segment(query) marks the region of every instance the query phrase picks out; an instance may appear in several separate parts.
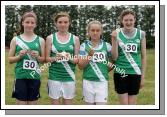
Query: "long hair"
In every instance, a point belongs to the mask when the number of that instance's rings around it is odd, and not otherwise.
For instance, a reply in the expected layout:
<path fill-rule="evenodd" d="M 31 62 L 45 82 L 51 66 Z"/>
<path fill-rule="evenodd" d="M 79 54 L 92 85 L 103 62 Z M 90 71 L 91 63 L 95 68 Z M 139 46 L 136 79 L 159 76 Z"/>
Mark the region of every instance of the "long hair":
<path fill-rule="evenodd" d="M 24 27 L 22 26 L 22 22 L 28 17 L 33 17 L 35 20 L 37 24 L 37 18 L 36 14 L 32 11 L 28 11 L 30 12 L 25 12 L 22 16 L 20 22 L 20 32 L 23 33 L 24 31 Z"/>

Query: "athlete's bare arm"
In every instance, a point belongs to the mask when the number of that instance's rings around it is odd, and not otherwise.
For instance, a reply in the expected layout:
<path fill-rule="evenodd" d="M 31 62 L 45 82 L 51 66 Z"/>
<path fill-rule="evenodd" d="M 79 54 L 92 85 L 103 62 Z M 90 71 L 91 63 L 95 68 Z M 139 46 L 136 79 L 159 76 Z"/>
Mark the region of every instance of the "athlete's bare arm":
<path fill-rule="evenodd" d="M 21 58 L 23 56 L 27 53 L 26 52 L 25 50 L 21 50 L 17 56 L 15 56 L 16 42 L 15 36 L 11 41 L 10 46 L 10 48 L 8 58 L 10 64 L 18 62 Z"/>
<path fill-rule="evenodd" d="M 144 85 L 145 69 L 146 69 L 146 40 L 145 35 L 141 42 L 141 57 L 142 61 L 141 72 L 142 72 L 141 77 L 141 83 L 140 87 L 141 89 Z M 144 32 L 143 31 L 143 33 L 144 33 Z"/>
<path fill-rule="evenodd" d="M 40 41 L 41 41 L 41 55 L 39 55 L 38 54 L 37 59 L 40 63 L 44 63 L 45 59 L 45 41 L 42 37 Z"/>
<path fill-rule="evenodd" d="M 112 43 L 112 52 L 111 50 L 112 54 L 112 60 L 115 61 L 118 57 L 118 43 L 116 39 L 117 35 L 117 31 L 116 30 L 112 32 L 112 38 L 111 36 L 112 41 L 111 39 Z"/>

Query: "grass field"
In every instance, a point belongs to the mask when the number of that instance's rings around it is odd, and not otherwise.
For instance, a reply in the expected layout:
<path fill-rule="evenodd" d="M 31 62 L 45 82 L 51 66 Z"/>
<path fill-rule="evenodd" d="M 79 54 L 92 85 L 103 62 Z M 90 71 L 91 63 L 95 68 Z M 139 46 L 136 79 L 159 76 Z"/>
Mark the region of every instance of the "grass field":
<path fill-rule="evenodd" d="M 148 51 L 147 49 L 147 66 L 145 80 L 145 84 L 143 88 L 142 90 L 141 88 L 139 95 L 138 94 L 138 99 L 137 101 L 139 105 L 154 105 L 155 103 L 155 52 L 153 49 L 149 49 Z M 14 68 L 15 64 L 9 64 L 7 59 L 8 57 L 8 50 L 6 50 L 5 53 L 5 93 L 5 104 L 8 105 L 14 105 L 15 103 L 15 99 L 11 97 L 12 92 L 13 88 L 14 74 Z M 46 105 L 50 104 L 50 100 L 47 93 L 47 89 L 46 86 L 48 78 L 48 69 L 43 72 L 42 73 L 41 86 L 40 90 L 41 94 L 41 98 L 39 100 L 39 104 L 42 105 Z M 76 87 L 76 96 L 74 99 L 74 104 L 77 105 L 84 104 L 83 100 L 82 99 L 82 71 L 77 68 L 76 73 L 76 82 L 77 80 Z M 112 72 L 109 73 L 110 78 L 109 83 L 109 97 L 108 104 L 113 105 L 119 104 L 118 101 L 117 95 L 114 90 Z"/>

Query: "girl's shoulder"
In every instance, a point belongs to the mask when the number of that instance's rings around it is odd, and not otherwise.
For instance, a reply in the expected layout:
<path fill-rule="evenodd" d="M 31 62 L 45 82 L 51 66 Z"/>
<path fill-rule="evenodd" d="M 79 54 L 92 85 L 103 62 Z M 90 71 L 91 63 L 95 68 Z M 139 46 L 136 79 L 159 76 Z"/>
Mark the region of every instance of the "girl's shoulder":
<path fill-rule="evenodd" d="M 72 35 L 74 40 L 74 43 L 80 41 L 79 38 L 80 37 L 75 35 L 71 33 L 69 34 Z"/>
<path fill-rule="evenodd" d="M 45 38 L 47 39 L 52 39 L 54 34 L 56 33 L 52 33 Z"/>
<path fill-rule="evenodd" d="M 140 31 L 140 34 L 141 38 L 140 36 L 141 39 L 145 38 L 146 34 L 146 32 L 145 31 L 138 28 L 135 28 Z"/>

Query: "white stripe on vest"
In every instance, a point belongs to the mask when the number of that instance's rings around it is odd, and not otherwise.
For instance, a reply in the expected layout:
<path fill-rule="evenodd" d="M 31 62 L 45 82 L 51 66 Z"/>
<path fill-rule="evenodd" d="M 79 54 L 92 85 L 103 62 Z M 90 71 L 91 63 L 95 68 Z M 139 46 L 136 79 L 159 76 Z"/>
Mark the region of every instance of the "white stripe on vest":
<path fill-rule="evenodd" d="M 64 62 L 60 61 L 60 64 L 61 62 L 68 73 L 72 78 L 75 82 L 75 75 L 68 63 L 67 61 L 62 61 Z M 54 53 L 58 53 L 58 52 L 54 45 L 52 43 L 52 50 Z"/>
<path fill-rule="evenodd" d="M 96 74 L 97 76 L 100 80 L 101 81 L 106 81 L 106 80 L 99 68 L 96 63 L 95 63 L 91 61 L 90 60 L 90 64 L 92 68 Z"/>
<path fill-rule="evenodd" d="M 134 60 L 130 53 L 125 52 L 125 48 L 126 46 L 125 45 L 119 37 L 117 37 L 118 43 L 121 48 L 127 59 L 130 63 L 135 71 L 138 75 L 141 75 L 141 71 L 137 64 Z"/>
<path fill-rule="evenodd" d="M 19 46 L 24 50 L 30 50 L 30 49 L 22 40 L 17 37 L 16 36 L 16 41 Z M 40 76 L 41 72 L 41 71 L 38 64 L 37 65 L 35 72 L 36 71 Z M 27 54 L 30 60 L 36 61 L 36 59 L 32 57 L 31 56 L 28 52 Z"/>

